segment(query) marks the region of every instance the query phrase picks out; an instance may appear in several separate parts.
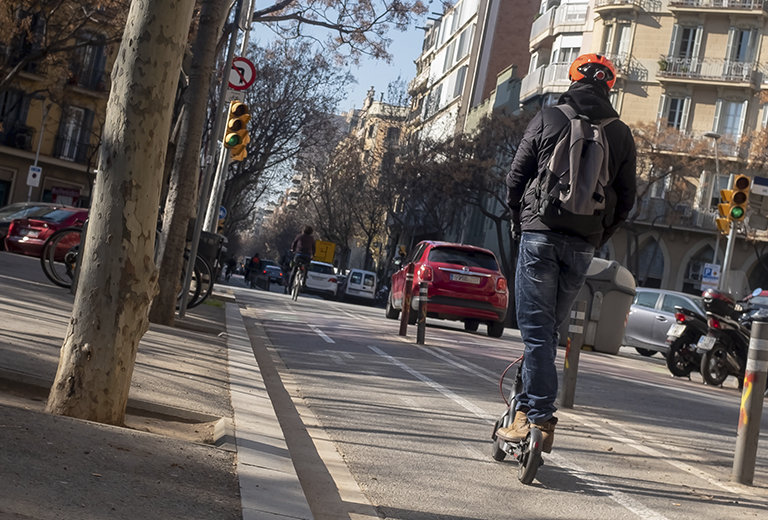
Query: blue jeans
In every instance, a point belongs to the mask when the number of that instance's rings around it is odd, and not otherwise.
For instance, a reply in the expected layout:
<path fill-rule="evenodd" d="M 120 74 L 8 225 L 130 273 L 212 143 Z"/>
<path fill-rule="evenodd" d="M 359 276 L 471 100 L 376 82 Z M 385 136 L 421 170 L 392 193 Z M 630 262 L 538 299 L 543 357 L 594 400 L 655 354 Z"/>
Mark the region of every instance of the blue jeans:
<path fill-rule="evenodd" d="M 522 368 L 522 392 L 516 396 L 517 409 L 528 409 L 527 415 L 531 422 L 540 424 L 551 418 L 556 410 L 554 403 L 557 395 L 558 377 L 555 363 L 558 341 L 558 330 L 563 321 L 569 317 L 570 309 L 586 278 L 586 273 L 594 254 L 594 246 L 580 238 L 553 232 L 524 232 L 521 236 L 515 282 L 515 294 L 518 325 L 525 347 Z"/>

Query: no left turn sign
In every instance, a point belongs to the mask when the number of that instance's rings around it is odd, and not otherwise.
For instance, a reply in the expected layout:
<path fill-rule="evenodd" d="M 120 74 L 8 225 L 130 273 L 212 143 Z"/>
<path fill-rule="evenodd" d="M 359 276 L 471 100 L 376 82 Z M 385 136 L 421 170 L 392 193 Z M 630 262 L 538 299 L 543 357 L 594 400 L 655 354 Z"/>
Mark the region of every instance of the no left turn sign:
<path fill-rule="evenodd" d="M 244 90 L 251 86 L 254 82 L 256 73 L 254 64 L 248 59 L 241 57 L 237 57 L 233 59 L 228 82 L 229 87 L 235 90 Z"/>

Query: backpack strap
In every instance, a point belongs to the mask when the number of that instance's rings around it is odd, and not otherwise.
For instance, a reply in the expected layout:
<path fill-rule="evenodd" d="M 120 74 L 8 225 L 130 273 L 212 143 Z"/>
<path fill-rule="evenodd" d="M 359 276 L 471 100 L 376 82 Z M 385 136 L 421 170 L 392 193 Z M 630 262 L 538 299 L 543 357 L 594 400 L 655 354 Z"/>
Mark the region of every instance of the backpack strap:
<path fill-rule="evenodd" d="M 569 120 L 576 119 L 579 115 L 574 108 L 569 105 L 565 104 L 561 104 L 559 105 L 555 105 L 555 107 L 563 112 Z"/>

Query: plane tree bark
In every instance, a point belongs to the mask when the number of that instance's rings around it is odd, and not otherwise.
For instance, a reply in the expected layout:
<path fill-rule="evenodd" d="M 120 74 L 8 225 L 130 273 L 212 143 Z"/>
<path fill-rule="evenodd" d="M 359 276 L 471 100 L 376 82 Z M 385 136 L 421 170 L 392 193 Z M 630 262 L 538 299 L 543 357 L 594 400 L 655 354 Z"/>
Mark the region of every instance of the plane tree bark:
<path fill-rule="evenodd" d="M 80 280 L 68 329 L 61 351 L 58 369 L 46 408 L 48 412 L 111 424 L 123 424 L 132 374 L 139 342 L 148 327 L 148 309 L 156 290 L 157 273 L 154 262 L 155 225 L 173 100 L 194 6 L 194 0 L 133 0 L 112 76 L 112 88 L 107 106 L 107 116 L 89 225 L 82 257 Z"/>

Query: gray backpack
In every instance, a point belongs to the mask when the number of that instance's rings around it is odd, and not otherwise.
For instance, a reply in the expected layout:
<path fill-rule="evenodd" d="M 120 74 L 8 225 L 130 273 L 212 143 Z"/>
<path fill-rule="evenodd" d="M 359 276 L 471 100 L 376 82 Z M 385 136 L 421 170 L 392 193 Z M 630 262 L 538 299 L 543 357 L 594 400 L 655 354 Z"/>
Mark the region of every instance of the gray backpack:
<path fill-rule="evenodd" d="M 610 118 L 594 122 L 580 115 L 570 106 L 564 104 L 555 106 L 568 117 L 569 122 L 561 133 L 546 168 L 546 172 L 538 178 L 535 193 L 538 206 L 537 212 L 542 222 L 555 231 L 586 237 L 603 231 L 603 220 L 606 207 L 606 198 L 605 189 L 612 181 L 609 169 L 609 155 L 608 144 L 604 127 L 618 118 Z"/>

